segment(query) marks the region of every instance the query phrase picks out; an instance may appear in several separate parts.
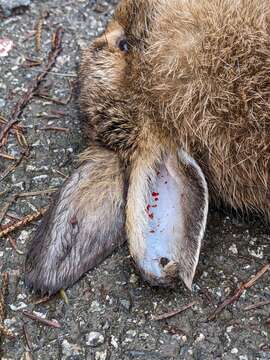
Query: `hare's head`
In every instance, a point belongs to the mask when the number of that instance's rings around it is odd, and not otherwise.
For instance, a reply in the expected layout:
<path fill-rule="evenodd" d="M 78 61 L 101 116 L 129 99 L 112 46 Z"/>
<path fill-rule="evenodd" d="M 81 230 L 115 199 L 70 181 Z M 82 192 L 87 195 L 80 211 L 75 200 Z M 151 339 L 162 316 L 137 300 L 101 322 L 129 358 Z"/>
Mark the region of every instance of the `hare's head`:
<path fill-rule="evenodd" d="M 85 127 L 93 143 L 81 157 L 81 164 L 63 186 L 35 235 L 26 262 L 27 281 L 29 285 L 44 292 L 54 292 L 61 288 L 67 287 L 80 278 L 83 273 L 100 262 L 127 238 L 131 254 L 138 268 L 146 279 L 153 285 L 169 285 L 174 283 L 176 277 L 181 277 L 190 289 L 198 260 L 207 217 L 208 201 L 207 187 L 203 174 L 195 161 L 166 135 L 158 134 L 145 114 L 141 110 L 136 97 L 130 89 L 140 85 L 129 82 L 136 77 L 140 54 L 146 42 L 147 30 L 151 25 L 149 19 L 153 10 L 155 1 L 144 1 L 126 0 L 121 3 L 114 18 L 103 35 L 94 41 L 83 54 L 79 75 L 81 91 L 80 96 L 80 107 L 85 116 Z"/>

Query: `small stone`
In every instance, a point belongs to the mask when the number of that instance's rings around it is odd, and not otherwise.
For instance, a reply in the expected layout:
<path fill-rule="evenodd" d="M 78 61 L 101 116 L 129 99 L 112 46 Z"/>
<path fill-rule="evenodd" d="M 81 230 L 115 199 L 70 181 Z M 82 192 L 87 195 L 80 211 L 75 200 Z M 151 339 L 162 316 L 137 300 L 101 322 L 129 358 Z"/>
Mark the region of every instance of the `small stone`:
<path fill-rule="evenodd" d="M 131 284 L 136 284 L 138 282 L 138 278 L 135 274 L 131 274 L 129 281 Z"/>
<path fill-rule="evenodd" d="M 28 305 L 23 302 L 19 302 L 18 305 L 9 304 L 10 309 L 13 311 L 17 311 L 23 309 L 27 307 L 27 306 Z"/>
<path fill-rule="evenodd" d="M 63 340 L 62 345 L 62 351 L 64 356 L 66 356 L 63 358 L 66 358 L 70 356 L 79 355 L 80 351 L 81 351 L 81 347 L 79 345 L 70 343 L 66 340 Z"/>
<path fill-rule="evenodd" d="M 103 344 L 104 342 L 104 337 L 101 333 L 97 332 L 90 332 L 86 337 L 86 345 L 93 347 L 97 347 Z"/>
<path fill-rule="evenodd" d="M 116 349 L 118 349 L 118 343 L 116 337 L 112 335 L 111 338 L 111 345 Z"/>
<path fill-rule="evenodd" d="M 99 302 L 95 301 L 94 300 L 91 304 L 90 311 L 93 312 L 100 312 L 101 310 L 101 308 Z"/>
<path fill-rule="evenodd" d="M 6 107 L 5 106 L 6 103 L 5 100 L 0 98 L 0 108 Z"/>
<path fill-rule="evenodd" d="M 200 333 L 198 337 L 195 339 L 195 343 L 197 343 L 205 340 L 205 335 L 201 333 Z"/>
<path fill-rule="evenodd" d="M 128 330 L 126 333 L 126 335 L 133 337 L 135 337 L 137 333 L 136 330 Z"/>
<path fill-rule="evenodd" d="M 107 358 L 107 352 L 106 350 L 103 352 L 97 352 L 95 356 L 95 360 L 106 360 Z"/>
<path fill-rule="evenodd" d="M 120 302 L 121 305 L 128 311 L 130 310 L 131 306 L 131 305 L 130 301 L 125 299 L 121 299 Z"/>
<path fill-rule="evenodd" d="M 28 240 L 30 235 L 28 231 L 24 230 L 22 230 L 19 237 L 18 238 L 19 241 L 23 244 Z"/>
<path fill-rule="evenodd" d="M 232 244 L 229 248 L 229 252 L 230 251 L 234 254 L 238 254 L 238 250 L 236 244 Z"/>

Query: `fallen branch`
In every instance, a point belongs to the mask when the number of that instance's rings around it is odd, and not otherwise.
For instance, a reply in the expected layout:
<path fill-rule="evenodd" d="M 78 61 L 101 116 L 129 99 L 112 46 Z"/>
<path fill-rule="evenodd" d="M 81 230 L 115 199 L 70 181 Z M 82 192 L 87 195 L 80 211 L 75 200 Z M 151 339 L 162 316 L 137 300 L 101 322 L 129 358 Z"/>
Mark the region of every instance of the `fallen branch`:
<path fill-rule="evenodd" d="M 47 208 L 43 208 L 39 210 L 39 211 L 32 214 L 30 214 L 26 216 L 20 220 L 10 225 L 8 224 L 4 226 L 2 226 L 2 230 L 0 230 L 0 238 L 2 238 L 6 236 L 12 232 L 22 227 L 27 225 L 43 216 L 47 210 Z"/>
<path fill-rule="evenodd" d="M 14 163 L 16 164 L 12 164 L 1 174 L 0 178 L 0 181 L 4 180 L 4 179 L 18 167 L 24 158 L 27 154 L 25 150 L 21 155 L 19 159 L 18 158 L 16 162 Z"/>
<path fill-rule="evenodd" d="M 48 56 L 48 59 L 43 71 L 39 72 L 39 73 L 31 83 L 28 89 L 24 95 L 20 98 L 10 115 L 8 123 L 4 126 L 0 134 L 0 143 L 1 145 L 5 136 L 14 125 L 18 122 L 24 108 L 34 96 L 36 91 L 40 84 L 46 77 L 48 73 L 53 67 L 59 54 L 60 54 L 62 50 L 62 46 L 63 28 L 59 27 L 56 31 L 55 35 L 54 35 L 52 44 L 52 48 Z"/>
<path fill-rule="evenodd" d="M 1 157 L 8 160 L 17 160 L 15 157 L 6 153 L 0 153 L 0 157 Z"/>
<path fill-rule="evenodd" d="M 5 304 L 6 298 L 8 294 L 8 290 L 9 278 L 8 273 L 3 273 L 2 278 L 2 286 L 0 289 L 0 334 L 2 334 L 6 337 L 10 338 L 14 338 L 15 337 L 13 333 L 4 325 L 4 321 L 6 316 L 6 311 Z"/>
<path fill-rule="evenodd" d="M 267 301 L 262 301 L 255 304 L 250 305 L 244 308 L 244 311 L 247 311 L 255 309 L 268 305 L 270 305 L 270 300 L 265 300 Z"/>
<path fill-rule="evenodd" d="M 264 265 L 260 271 L 253 277 L 249 279 L 246 283 L 242 283 L 238 289 L 234 292 L 232 296 L 226 299 L 218 306 L 212 314 L 208 316 L 208 321 L 212 321 L 213 320 L 229 305 L 230 305 L 239 300 L 244 291 L 250 288 L 270 269 L 270 263 L 269 263 L 265 265 Z"/>
<path fill-rule="evenodd" d="M 60 127 L 52 126 L 48 126 L 46 127 L 40 128 L 37 130 L 44 131 L 52 131 L 67 132 L 65 133 L 70 132 L 70 129 L 68 128 Z"/>
<path fill-rule="evenodd" d="M 25 316 L 46 326 L 47 326 L 55 328 L 61 328 L 61 327 L 60 323 L 56 320 L 55 319 L 51 320 L 48 320 L 36 315 L 33 313 L 29 312 L 23 309 L 22 314 Z"/>
<path fill-rule="evenodd" d="M 59 189 L 53 188 L 47 188 L 49 189 L 39 191 L 27 192 L 17 193 L 19 194 L 15 195 L 16 198 L 31 197 L 40 196 L 56 192 Z"/>
<path fill-rule="evenodd" d="M 26 345 L 28 349 L 28 351 L 32 353 L 33 349 L 32 351 L 33 348 L 31 340 L 27 331 L 26 325 L 24 323 L 23 328 L 23 332 L 25 340 Z"/>
<path fill-rule="evenodd" d="M 153 315 L 152 320 L 157 321 L 158 321 L 170 318 L 182 313 L 183 312 L 187 310 L 195 305 L 195 302 L 193 302 L 189 304 L 180 309 L 174 310 L 160 315 L 154 316 Z"/>

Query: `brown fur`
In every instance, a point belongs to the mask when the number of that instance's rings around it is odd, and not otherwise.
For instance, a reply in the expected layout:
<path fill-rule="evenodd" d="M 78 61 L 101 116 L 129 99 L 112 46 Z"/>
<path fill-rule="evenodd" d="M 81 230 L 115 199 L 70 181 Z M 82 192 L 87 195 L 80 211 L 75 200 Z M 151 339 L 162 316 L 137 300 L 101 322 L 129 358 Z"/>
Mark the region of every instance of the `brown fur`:
<path fill-rule="evenodd" d="M 211 195 L 238 209 L 262 211 L 269 219 L 270 211 L 269 194 L 270 122 L 269 111 L 270 83 L 269 79 L 270 53 L 269 21 L 270 1 L 235 0 L 131 1 L 121 1 L 112 21 L 121 24 L 131 47 L 130 52 L 126 55 L 120 54 L 118 49 L 111 51 L 104 43 L 104 48 L 95 54 L 94 49 L 99 38 L 83 54 L 80 74 L 81 82 L 81 109 L 89 117 L 87 126 L 95 128 L 95 137 L 105 145 L 122 153 L 124 158 L 134 155 L 136 148 L 144 148 L 157 137 L 164 144 L 168 143 L 182 146 L 198 161 L 207 177 Z M 95 73 L 103 71 L 102 79 L 94 79 Z M 110 28 L 103 38 L 109 36 Z M 110 72 L 117 68 L 112 77 Z"/>
<path fill-rule="evenodd" d="M 121 242 L 126 229 L 131 254 L 145 278 L 152 284 L 167 285 L 175 282 L 175 277 L 181 277 L 190 289 L 198 261 L 208 210 L 208 186 L 212 200 L 224 202 L 236 209 L 261 212 L 270 220 L 269 172 L 270 146 L 270 79 L 270 31 L 269 24 L 270 0 L 122 0 L 104 34 L 96 40 L 83 52 L 79 74 L 80 92 L 80 107 L 84 117 L 84 131 L 92 145 L 82 157 L 82 164 L 67 181 L 33 239 L 27 258 L 26 278 L 30 286 L 43 291 L 54 292 L 73 283 L 86 271 L 100 262 Z M 152 194 L 160 190 L 160 199 L 153 200 Z M 128 41 L 128 50 L 120 45 L 123 40 Z M 159 205 L 153 206 L 153 201 L 159 201 Z"/>

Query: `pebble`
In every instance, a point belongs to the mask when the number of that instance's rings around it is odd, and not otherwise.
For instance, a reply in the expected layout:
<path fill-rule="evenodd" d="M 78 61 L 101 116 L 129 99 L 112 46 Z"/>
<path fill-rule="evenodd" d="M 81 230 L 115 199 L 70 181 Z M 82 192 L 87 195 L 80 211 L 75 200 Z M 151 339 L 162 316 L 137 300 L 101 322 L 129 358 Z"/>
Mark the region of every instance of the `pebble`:
<path fill-rule="evenodd" d="M 79 345 L 70 343 L 65 339 L 62 343 L 62 352 L 64 356 L 64 358 L 68 358 L 70 356 L 78 355 L 80 354 L 81 348 Z"/>
<path fill-rule="evenodd" d="M 106 360 L 107 358 L 107 352 L 106 350 L 103 352 L 97 352 L 95 356 L 95 360 Z"/>
<path fill-rule="evenodd" d="M 103 344 L 104 342 L 104 337 L 101 333 L 97 332 L 90 332 L 86 337 L 86 345 L 93 347 L 97 347 Z"/>
<path fill-rule="evenodd" d="M 112 335 L 111 338 L 111 345 L 116 349 L 118 349 L 118 343 L 116 337 Z"/>
<path fill-rule="evenodd" d="M 130 301 L 125 299 L 121 299 L 120 302 L 120 303 L 125 309 L 129 311 L 131 307 L 131 305 Z"/>

